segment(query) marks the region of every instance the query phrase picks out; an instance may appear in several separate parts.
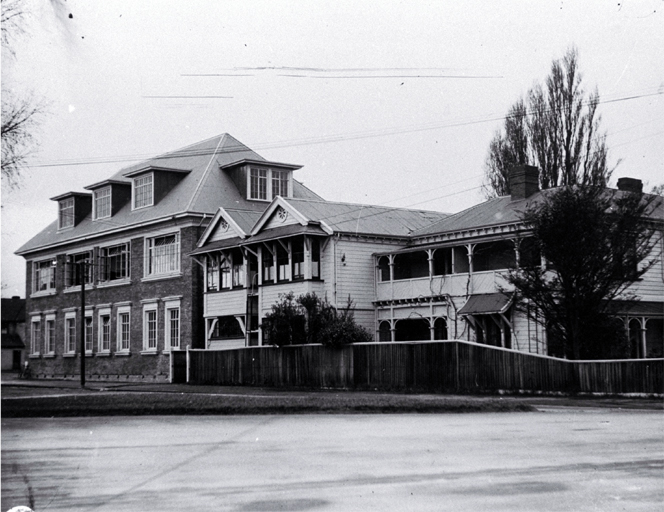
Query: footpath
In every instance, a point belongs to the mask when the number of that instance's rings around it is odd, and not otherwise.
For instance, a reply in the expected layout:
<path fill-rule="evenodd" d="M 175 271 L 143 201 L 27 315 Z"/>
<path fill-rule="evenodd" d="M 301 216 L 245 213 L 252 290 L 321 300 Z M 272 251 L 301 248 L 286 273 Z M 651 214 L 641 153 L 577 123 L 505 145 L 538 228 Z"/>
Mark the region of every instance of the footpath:
<path fill-rule="evenodd" d="M 332 390 L 289 389 L 241 386 L 216 386 L 158 383 L 87 382 L 84 389 L 76 380 L 20 380 L 17 374 L 3 372 L 1 386 L 3 417 L 40 416 L 67 416 L 163 414 L 280 414 L 309 413 L 414 413 L 475 412 L 511 412 L 607 409 L 625 411 L 635 410 L 664 411 L 664 403 L 661 399 L 641 397 L 510 395 L 460 395 Z"/>

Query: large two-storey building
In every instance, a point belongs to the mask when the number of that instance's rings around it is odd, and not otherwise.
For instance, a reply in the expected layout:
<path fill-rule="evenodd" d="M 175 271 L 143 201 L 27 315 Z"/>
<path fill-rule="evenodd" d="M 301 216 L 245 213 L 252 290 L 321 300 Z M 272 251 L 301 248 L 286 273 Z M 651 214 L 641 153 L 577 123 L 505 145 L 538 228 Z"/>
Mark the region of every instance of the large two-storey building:
<path fill-rule="evenodd" d="M 72 376 L 78 372 L 82 326 L 88 376 L 101 379 L 167 379 L 170 353 L 173 349 L 195 348 L 222 349 L 265 344 L 260 323 L 282 294 L 314 292 L 339 308 L 353 300 L 356 320 L 383 342 L 452 339 L 468 340 L 541 354 L 550 353 L 542 323 L 515 309 L 505 274 L 510 267 L 543 263 L 521 219 L 522 212 L 550 191 L 539 191 L 537 169 L 525 166 L 513 170 L 510 196 L 493 199 L 456 214 L 325 201 L 292 177 L 299 166 L 266 160 L 227 134 L 125 168 L 106 180 L 84 187 L 88 192 L 68 192 L 52 198 L 58 202 L 58 219 L 17 251 L 27 262 L 26 334 L 30 361 L 36 376 Z M 631 336 L 633 357 L 662 357 L 664 342 L 664 274 L 661 239 L 655 249 L 656 264 L 629 289 L 639 300 L 613 304 Z M 664 218 L 661 200 L 651 219 L 661 234 Z M 640 192 L 639 180 L 620 179 L 619 188 Z M 80 309 L 83 289 L 86 307 Z"/>
<path fill-rule="evenodd" d="M 26 258 L 27 326 L 27 344 L 33 374 L 39 376 L 71 376 L 78 372 L 80 328 L 83 321 L 87 372 L 92 379 L 166 379 L 169 373 L 169 352 L 173 349 L 204 346 L 205 332 L 203 317 L 203 273 L 201 265 L 189 257 L 209 222 L 220 207 L 241 209 L 251 215 L 260 215 L 272 198 L 281 195 L 302 199 L 321 199 L 293 178 L 293 172 L 300 166 L 267 161 L 229 135 L 225 134 L 163 155 L 121 170 L 106 180 L 88 185 L 85 192 L 67 192 L 51 198 L 58 203 L 58 218 L 16 252 Z M 82 286 L 85 293 L 85 309 L 80 311 Z"/>

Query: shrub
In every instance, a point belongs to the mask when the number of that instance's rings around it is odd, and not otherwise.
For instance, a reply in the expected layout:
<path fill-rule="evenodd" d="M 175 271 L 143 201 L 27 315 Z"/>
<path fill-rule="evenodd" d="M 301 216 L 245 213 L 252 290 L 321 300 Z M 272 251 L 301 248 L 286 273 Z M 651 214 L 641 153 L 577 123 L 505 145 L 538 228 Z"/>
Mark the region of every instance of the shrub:
<path fill-rule="evenodd" d="M 366 329 L 356 323 L 354 317 L 354 307 L 350 296 L 345 308 L 337 309 L 329 303 L 326 297 L 322 299 L 314 293 L 304 294 L 295 299 L 292 292 L 280 296 L 280 301 L 272 306 L 272 311 L 265 317 L 262 327 L 268 343 L 280 346 L 310 343 L 320 343 L 326 346 L 338 348 L 346 344 L 372 341 L 372 336 Z"/>

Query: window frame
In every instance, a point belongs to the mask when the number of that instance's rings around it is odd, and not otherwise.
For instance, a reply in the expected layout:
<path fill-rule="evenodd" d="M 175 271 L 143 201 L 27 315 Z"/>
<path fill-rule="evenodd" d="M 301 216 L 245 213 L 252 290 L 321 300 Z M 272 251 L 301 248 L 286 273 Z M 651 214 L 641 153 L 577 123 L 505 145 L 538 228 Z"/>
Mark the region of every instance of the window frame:
<path fill-rule="evenodd" d="M 156 353 L 158 349 L 158 302 L 151 302 L 153 303 L 144 304 L 143 309 L 143 328 L 142 351 L 145 353 Z M 151 346 L 150 329 L 150 324 L 154 321 L 154 346 Z M 154 315 L 153 319 L 150 318 Z"/>
<path fill-rule="evenodd" d="M 70 197 L 60 200 L 58 203 L 58 228 L 59 230 L 71 228 L 75 226 L 75 197 Z M 71 213 L 64 213 L 69 210 L 71 210 Z M 63 222 L 65 219 L 67 222 Z"/>
<path fill-rule="evenodd" d="M 292 171 L 288 169 L 276 169 L 269 167 L 265 167 L 258 165 L 252 165 L 248 167 L 247 178 L 247 199 L 249 200 L 270 202 L 278 196 L 286 198 L 292 197 Z"/>
<path fill-rule="evenodd" d="M 84 317 L 85 327 L 84 331 L 85 335 L 84 346 L 86 354 L 92 354 L 94 350 L 94 331 L 93 310 L 87 310 Z M 88 350 L 88 344 L 90 348 Z"/>
<path fill-rule="evenodd" d="M 155 179 L 154 172 L 139 175 L 132 179 L 132 211 L 153 206 L 154 206 L 154 185 Z M 141 190 L 140 199 L 144 200 L 143 190 L 147 187 L 149 187 L 149 201 L 139 205 L 137 203 L 139 199 L 139 192 Z M 138 183 L 149 179 L 149 184 L 147 181 L 144 183 Z"/>
<path fill-rule="evenodd" d="M 181 240 L 180 231 L 161 234 L 145 238 L 144 247 L 144 278 L 165 277 L 181 274 Z M 155 271 L 154 268 L 161 265 L 157 265 L 157 258 L 161 258 L 168 257 L 168 254 L 157 255 L 155 248 L 160 247 L 168 247 L 173 245 L 172 253 L 175 259 L 175 264 L 169 266 L 173 266 L 177 268 L 168 268 L 167 270 Z M 166 244 L 159 246 L 155 245 L 155 241 L 168 237 L 174 237 L 174 243 L 170 244 Z"/>
<path fill-rule="evenodd" d="M 166 301 L 164 305 L 164 319 L 165 341 L 164 352 L 169 352 L 172 350 L 180 350 L 181 346 L 181 304 L 180 300 L 174 300 L 170 301 Z M 172 312 L 177 312 L 177 330 L 176 334 L 177 338 L 177 344 L 173 345 L 173 319 L 171 315 Z"/>
<path fill-rule="evenodd" d="M 130 242 L 123 242 L 123 243 L 101 247 L 100 246 L 98 251 L 99 273 L 99 283 L 110 283 L 120 281 L 129 280 L 131 276 L 131 246 Z M 110 277 L 113 272 L 113 264 L 110 263 L 119 258 L 121 268 L 120 277 Z M 118 254 L 109 255 L 109 251 L 120 248 Z"/>
<path fill-rule="evenodd" d="M 41 316 L 34 316 L 31 318 L 30 331 L 30 355 L 41 355 L 41 345 L 40 341 L 41 329 Z"/>
<path fill-rule="evenodd" d="M 81 259 L 86 260 L 88 264 L 85 275 L 83 279 L 83 284 L 90 285 L 94 283 L 93 272 L 93 250 L 88 250 L 75 253 L 67 254 L 65 260 L 65 288 L 73 288 L 80 287 L 82 283 L 76 281 L 81 279 L 78 269 L 79 260 L 74 261 L 74 258 L 83 256 L 87 256 Z"/>
<path fill-rule="evenodd" d="M 93 220 L 97 220 L 109 218 L 112 216 L 112 188 L 110 185 L 93 191 Z M 107 214 L 101 215 L 100 212 L 100 208 L 98 203 L 102 201 L 103 199 L 103 206 L 105 211 L 107 207 Z M 103 192 L 103 196 L 101 195 Z"/>
<path fill-rule="evenodd" d="M 116 351 L 120 353 L 126 353 L 130 352 L 131 344 L 131 306 L 122 306 L 117 309 L 116 318 L 117 325 L 116 326 Z M 125 332 L 123 318 L 125 314 L 128 320 L 126 326 L 127 324 L 126 335 L 127 333 L 126 342 L 126 349 L 124 346 L 125 341 L 124 336 Z"/>
<path fill-rule="evenodd" d="M 98 353 L 107 354 L 111 352 L 111 308 L 104 308 L 99 310 L 97 316 L 98 320 L 97 327 Z"/>
<path fill-rule="evenodd" d="M 64 331 L 64 353 L 70 355 L 75 354 L 77 346 L 77 319 L 76 312 L 68 312 L 65 314 Z"/>
<path fill-rule="evenodd" d="M 37 294 L 41 293 L 46 294 L 54 293 L 56 289 L 55 277 L 56 277 L 57 260 L 53 257 L 48 259 L 40 260 L 36 260 L 32 262 L 32 294 Z M 41 279 L 41 275 L 44 269 L 49 269 L 50 276 L 46 288 L 41 289 L 37 286 L 38 278 Z"/>
<path fill-rule="evenodd" d="M 44 333 L 44 355 L 55 355 L 55 340 L 56 318 L 55 314 L 50 314 L 45 317 L 44 324 L 45 322 Z"/>

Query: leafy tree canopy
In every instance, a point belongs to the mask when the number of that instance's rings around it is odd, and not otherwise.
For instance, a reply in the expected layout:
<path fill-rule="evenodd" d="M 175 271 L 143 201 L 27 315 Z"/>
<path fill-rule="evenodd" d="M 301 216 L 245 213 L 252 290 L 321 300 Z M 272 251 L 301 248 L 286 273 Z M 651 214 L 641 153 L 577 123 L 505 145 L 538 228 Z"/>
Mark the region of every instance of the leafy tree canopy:
<path fill-rule="evenodd" d="M 574 359 L 590 359 L 625 356 L 624 326 L 616 324 L 609 314 L 611 301 L 617 298 L 629 300 L 637 298 L 629 293 L 628 287 L 650 269 L 660 254 L 655 254 L 661 235 L 661 213 L 664 201 L 661 197 L 588 186 L 569 186 L 546 192 L 541 202 L 535 204 L 522 214 L 522 220 L 532 231 L 546 264 L 545 268 L 539 265 L 516 269 L 510 272 L 509 281 L 514 285 L 519 303 L 536 319 L 545 319 L 549 338 L 550 351 Z M 659 221 L 653 221 L 654 210 L 659 210 Z"/>

